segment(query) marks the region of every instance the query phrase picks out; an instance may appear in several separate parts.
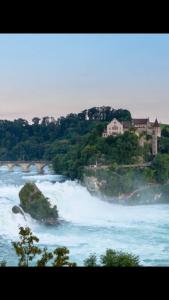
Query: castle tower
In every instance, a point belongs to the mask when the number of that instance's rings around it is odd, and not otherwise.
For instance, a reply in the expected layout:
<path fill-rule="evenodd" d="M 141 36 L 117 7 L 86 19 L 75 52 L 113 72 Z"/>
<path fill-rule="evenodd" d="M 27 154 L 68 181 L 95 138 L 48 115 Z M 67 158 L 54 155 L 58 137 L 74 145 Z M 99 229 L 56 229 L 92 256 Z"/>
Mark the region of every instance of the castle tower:
<path fill-rule="evenodd" d="M 157 117 L 153 125 L 153 133 L 154 133 L 158 136 L 156 137 L 161 137 L 161 129 L 157 119 Z"/>
<path fill-rule="evenodd" d="M 157 117 L 153 125 L 152 136 L 152 153 L 155 157 L 157 155 L 158 151 L 158 137 L 161 137 L 161 129 L 159 124 L 157 120 Z"/>
<path fill-rule="evenodd" d="M 158 151 L 157 139 L 157 135 L 155 134 L 153 134 L 152 137 L 152 155 L 155 156 L 157 155 Z"/>

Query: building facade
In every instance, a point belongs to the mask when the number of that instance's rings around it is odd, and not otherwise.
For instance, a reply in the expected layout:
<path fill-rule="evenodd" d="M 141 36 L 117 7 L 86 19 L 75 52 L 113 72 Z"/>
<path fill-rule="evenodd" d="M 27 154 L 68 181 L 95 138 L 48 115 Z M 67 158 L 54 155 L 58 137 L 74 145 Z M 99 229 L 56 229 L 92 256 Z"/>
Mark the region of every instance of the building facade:
<path fill-rule="evenodd" d="M 105 137 L 112 136 L 116 136 L 120 134 L 123 134 L 124 132 L 123 128 L 123 124 L 116 119 L 114 118 L 107 126 L 106 130 L 103 132 L 102 136 Z"/>
<path fill-rule="evenodd" d="M 114 118 L 107 126 L 107 128 L 103 131 L 102 136 L 105 137 L 112 136 L 116 136 L 130 130 L 133 130 L 135 134 L 139 136 L 140 137 L 139 142 L 141 146 L 144 146 L 145 141 L 142 135 L 142 134 L 146 134 L 151 136 L 152 152 L 153 155 L 156 155 L 158 152 L 158 137 L 161 137 L 161 130 L 160 125 L 157 120 L 157 117 L 154 123 L 150 122 L 149 118 L 145 119 L 133 119 L 130 121 L 126 121 L 120 122 L 116 119 Z"/>

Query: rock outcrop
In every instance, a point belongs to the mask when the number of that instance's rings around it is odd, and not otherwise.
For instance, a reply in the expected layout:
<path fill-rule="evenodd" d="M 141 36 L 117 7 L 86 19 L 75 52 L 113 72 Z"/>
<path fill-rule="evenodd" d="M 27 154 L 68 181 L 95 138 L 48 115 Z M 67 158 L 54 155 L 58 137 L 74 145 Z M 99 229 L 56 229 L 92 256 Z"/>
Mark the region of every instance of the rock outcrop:
<path fill-rule="evenodd" d="M 51 206 L 48 200 L 42 193 L 34 183 L 29 182 L 24 185 L 24 187 L 20 190 L 19 194 L 20 200 L 20 205 L 22 209 L 23 209 L 25 213 L 30 213 L 31 217 L 45 224 L 53 225 L 58 223 L 58 212 L 56 206 L 52 207 Z"/>

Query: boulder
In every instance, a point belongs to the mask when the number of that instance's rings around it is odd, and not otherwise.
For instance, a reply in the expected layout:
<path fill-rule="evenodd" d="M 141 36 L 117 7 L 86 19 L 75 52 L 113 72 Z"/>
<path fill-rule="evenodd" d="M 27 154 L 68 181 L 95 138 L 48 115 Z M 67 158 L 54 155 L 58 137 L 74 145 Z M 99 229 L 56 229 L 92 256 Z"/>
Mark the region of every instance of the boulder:
<path fill-rule="evenodd" d="M 32 216 L 31 217 L 43 223 L 51 225 L 59 223 L 58 222 L 58 212 L 56 206 L 52 207 L 51 206 L 49 201 L 48 200 L 42 193 L 34 183 L 28 182 L 23 187 L 20 191 L 19 193 L 20 201 L 20 205 L 24 212 L 28 213 Z"/>

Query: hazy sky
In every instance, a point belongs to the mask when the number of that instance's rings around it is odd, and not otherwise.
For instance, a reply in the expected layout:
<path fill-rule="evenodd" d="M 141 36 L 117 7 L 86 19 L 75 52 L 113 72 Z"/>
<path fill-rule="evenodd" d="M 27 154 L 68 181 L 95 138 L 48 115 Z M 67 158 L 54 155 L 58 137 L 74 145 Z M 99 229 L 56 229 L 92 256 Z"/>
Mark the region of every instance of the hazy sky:
<path fill-rule="evenodd" d="M 49 34 L 0 34 L 0 118 L 15 119 L 13 118 L 22 117 L 30 120 L 34 116 L 45 116 L 47 115 L 57 117 L 72 112 L 79 112 L 84 109 L 96 106 L 108 105 L 117 108 L 122 108 L 129 109 L 134 117 L 148 117 L 152 120 L 157 116 L 160 122 L 169 123 L 169 35 L 145 34 Z"/>

